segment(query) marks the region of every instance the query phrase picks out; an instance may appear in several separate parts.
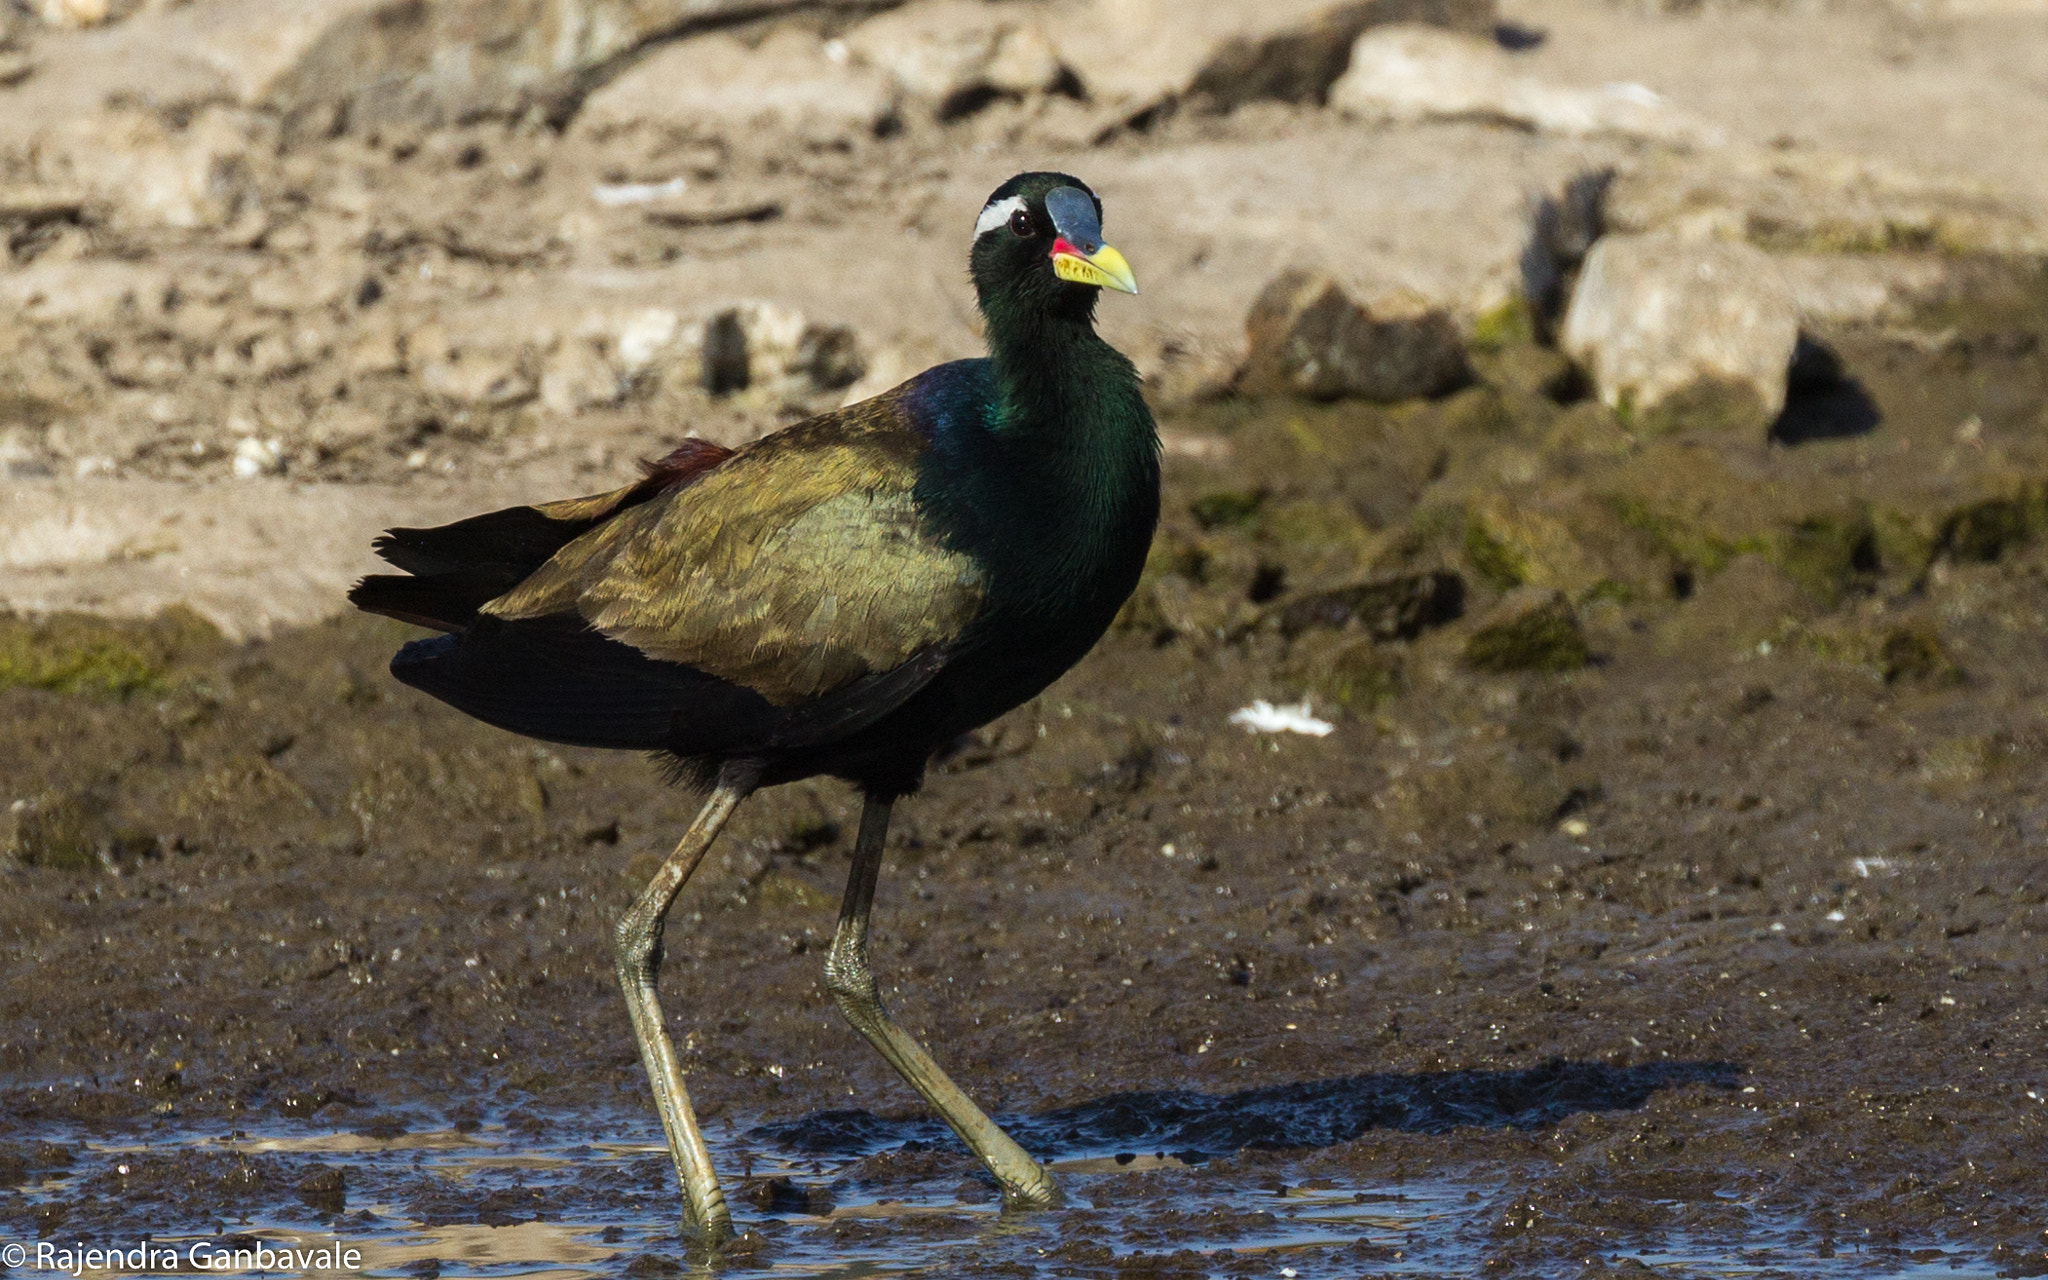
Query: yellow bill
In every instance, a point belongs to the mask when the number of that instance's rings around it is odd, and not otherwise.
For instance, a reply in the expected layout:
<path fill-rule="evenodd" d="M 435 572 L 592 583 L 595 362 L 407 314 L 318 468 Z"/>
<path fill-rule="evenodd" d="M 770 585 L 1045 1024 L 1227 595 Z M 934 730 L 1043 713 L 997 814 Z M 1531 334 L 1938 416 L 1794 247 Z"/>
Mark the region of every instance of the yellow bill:
<path fill-rule="evenodd" d="M 1138 294 L 1137 283 L 1129 265 L 1122 254 L 1112 246 L 1103 243 L 1093 254 L 1086 254 L 1062 238 L 1056 243 L 1052 257 L 1055 274 L 1062 280 L 1098 286 L 1131 294 Z"/>

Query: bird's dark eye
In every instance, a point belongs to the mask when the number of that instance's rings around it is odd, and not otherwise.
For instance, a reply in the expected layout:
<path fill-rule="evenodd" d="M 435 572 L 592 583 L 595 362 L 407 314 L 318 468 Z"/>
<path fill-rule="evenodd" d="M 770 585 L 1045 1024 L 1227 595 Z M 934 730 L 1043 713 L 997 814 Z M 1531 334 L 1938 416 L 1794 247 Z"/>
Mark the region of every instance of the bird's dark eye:
<path fill-rule="evenodd" d="M 1025 209 L 1018 209 L 1012 213 L 1008 222 L 1008 227 L 1016 236 L 1027 238 L 1033 235 L 1035 230 L 1030 214 Z"/>

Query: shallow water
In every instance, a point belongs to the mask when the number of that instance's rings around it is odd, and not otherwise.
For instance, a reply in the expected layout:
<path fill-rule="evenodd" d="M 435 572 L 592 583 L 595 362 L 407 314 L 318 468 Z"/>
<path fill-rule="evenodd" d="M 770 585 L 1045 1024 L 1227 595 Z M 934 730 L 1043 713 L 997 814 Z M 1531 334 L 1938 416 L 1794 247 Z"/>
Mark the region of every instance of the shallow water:
<path fill-rule="evenodd" d="M 710 1135 L 743 1239 L 716 1261 L 693 1255 L 678 1237 L 667 1158 L 651 1116 L 549 1118 L 541 1135 L 497 1124 L 382 1134 L 285 1128 L 198 1132 L 167 1123 L 141 1141 L 112 1141 L 64 1126 L 25 1137 L 72 1148 L 75 1164 L 20 1189 L 28 1204 L 98 1208 L 95 1230 L 54 1230 L 12 1275 L 63 1270 L 78 1242 L 174 1250 L 151 1270 L 238 1275 L 342 1272 L 391 1277 L 598 1277 L 757 1272 L 821 1280 L 914 1275 L 1281 1277 L 1319 1280 L 1366 1275 L 1480 1274 L 1499 1245 L 1502 1213 L 1500 1172 L 1477 1166 L 1386 1178 L 1289 1177 L 1288 1151 L 1253 1163 L 1190 1146 L 1176 1152 L 1100 1139 L 1118 1129 L 1185 1141 L 1257 1118 L 1300 1125 L 1319 1110 L 1333 1129 L 1351 1124 L 1321 1086 L 1321 1106 L 1273 1089 L 1263 1099 L 1129 1098 L 1010 1122 L 1060 1174 L 1070 1203 L 1054 1212 L 1004 1213 L 988 1181 L 931 1121 L 838 1111 L 778 1125 L 713 1124 Z M 1696 1276 L 1997 1276 L 1978 1252 L 1929 1239 L 1861 1250 L 1854 1242 L 1818 1243 L 1789 1216 L 1723 1195 L 1710 1208 L 1651 1200 L 1647 1206 L 1690 1210 L 1668 1229 L 1643 1231 L 1550 1274 L 1580 1274 L 1587 1265 Z M 203 1230 L 152 1231 L 152 1222 L 186 1218 L 223 1184 L 223 1158 L 243 1169 L 310 1168 L 346 1185 L 341 1193 L 304 1189 Z M 354 1249 L 346 1267 L 233 1265 L 234 1250 Z M 1392 1123 L 1430 1128 L 1447 1114 L 1426 1105 Z M 163 1193 L 166 1172 L 183 1168 L 188 1197 Z M 131 1268 L 86 1268 L 84 1274 L 114 1274 Z"/>

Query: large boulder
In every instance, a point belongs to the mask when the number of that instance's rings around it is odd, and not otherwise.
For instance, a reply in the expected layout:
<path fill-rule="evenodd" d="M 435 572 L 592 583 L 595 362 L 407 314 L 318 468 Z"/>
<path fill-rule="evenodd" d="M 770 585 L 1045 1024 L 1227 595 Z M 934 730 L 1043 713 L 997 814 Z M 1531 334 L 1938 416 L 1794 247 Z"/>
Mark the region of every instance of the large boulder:
<path fill-rule="evenodd" d="M 893 114 L 896 93 L 884 74 L 855 62 L 811 32 L 785 28 L 751 48 L 729 35 L 716 33 L 675 42 L 658 49 L 588 97 L 576 117 L 576 132 L 600 139 L 639 130 L 677 138 L 712 136 L 737 138 L 759 128 L 812 141 L 827 142 L 875 133 Z"/>
<path fill-rule="evenodd" d="M 1799 319 L 1793 295 L 1769 257 L 1749 245 L 1657 233 L 1604 236 L 1586 257 L 1560 333 L 1560 346 L 1590 374 L 1601 398 L 1641 435 L 1704 428 L 1760 436 L 1783 409 Z"/>
<path fill-rule="evenodd" d="M 1363 118 L 1406 122 L 1430 119 L 1471 118 L 1499 120 L 1534 130 L 1578 136 L 1607 132 L 1683 143 L 1710 144 L 1722 141 L 1719 129 L 1680 110 L 1642 84 L 1611 83 L 1588 89 L 1547 84 L 1522 71 L 1508 52 L 1490 39 L 1418 25 L 1403 24 L 1366 31 L 1351 48 L 1348 69 L 1329 91 L 1330 105 Z"/>
<path fill-rule="evenodd" d="M 351 126 L 396 123 L 430 125 L 487 112 L 515 113 L 535 106 L 554 114 L 572 109 L 580 95 L 625 55 L 651 40 L 736 18 L 758 18 L 779 10 L 876 7 L 872 0 L 385 0 L 381 2 L 332 5 L 337 15 L 270 89 L 271 104 L 288 113 Z"/>
<path fill-rule="evenodd" d="M 1414 298 L 1397 295 L 1368 309 L 1359 305 L 1329 276 L 1290 270 L 1269 283 L 1251 308 L 1246 323 L 1249 352 L 1239 386 L 1252 393 L 1297 395 L 1315 399 L 1350 397 L 1386 402 L 1443 393 L 1468 377 L 1462 341 L 1448 314 Z"/>
<path fill-rule="evenodd" d="M 1259 99 L 1320 103 L 1347 66 L 1353 41 L 1369 27 L 1396 22 L 1424 23 L 1476 34 L 1490 32 L 1499 15 L 1494 0 L 1275 0 L 1253 5 L 1231 0 L 1076 0 L 1059 8 L 1052 29 L 1066 64 L 1076 72 L 1093 100 L 1128 118 L 1186 99 L 1222 110 Z"/>
<path fill-rule="evenodd" d="M 1047 30 L 1045 6 L 1034 4 L 989 5 L 976 0 L 941 0 L 895 10 L 861 24 L 846 35 L 844 45 L 858 63 L 877 69 L 941 120 L 965 115 L 996 98 L 1021 98 L 1062 87 L 1070 76 Z"/>
<path fill-rule="evenodd" d="M 39 45 L 34 73 L 0 94 L 0 151 L 32 140 L 53 122 L 91 117 L 109 100 L 161 111 L 214 103 L 265 109 L 284 120 L 287 139 L 315 137 L 341 129 L 430 127 L 488 114 L 515 115 L 534 109 L 559 119 L 637 50 L 652 41 L 736 19 L 755 20 L 783 11 L 833 9 L 869 11 L 889 6 L 890 0 L 210 0 L 201 4 L 153 6 L 116 25 L 44 39 Z"/>

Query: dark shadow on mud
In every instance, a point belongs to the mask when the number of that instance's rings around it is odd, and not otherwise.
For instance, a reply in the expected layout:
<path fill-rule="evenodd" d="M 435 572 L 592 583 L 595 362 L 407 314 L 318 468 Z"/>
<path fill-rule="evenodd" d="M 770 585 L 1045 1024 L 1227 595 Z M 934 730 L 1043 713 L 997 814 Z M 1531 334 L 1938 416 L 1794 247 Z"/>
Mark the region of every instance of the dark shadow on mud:
<path fill-rule="evenodd" d="M 1744 1071 L 1739 1064 L 1716 1061 L 1667 1062 L 1628 1067 L 1556 1059 L 1536 1067 L 1511 1071 L 1458 1071 L 1409 1075 L 1371 1074 L 1211 1095 L 1182 1091 L 1118 1094 L 1068 1108 L 1003 1121 L 1009 1132 L 1041 1158 L 1160 1152 L 1198 1160 L 1249 1148 L 1322 1148 L 1350 1141 L 1375 1128 L 1438 1134 L 1462 1126 L 1526 1129 L 1541 1127 L 1578 1113 L 1635 1110 L 1660 1090 L 1696 1084 L 1733 1089 Z M 861 1110 L 836 1110 L 756 1128 L 750 1135 L 802 1155 L 858 1157 L 893 1148 L 959 1148 L 957 1141 L 935 1118 L 889 1119 Z"/>
<path fill-rule="evenodd" d="M 1880 410 L 1859 382 L 1851 379 L 1823 391 L 1796 394 L 1788 398 L 1785 409 L 1770 430 L 1770 438 L 1776 443 L 1793 446 L 1814 441 L 1865 435 L 1877 428 L 1881 421 Z"/>
<path fill-rule="evenodd" d="M 1779 417 L 1768 434 L 1774 443 L 1791 446 L 1810 442 L 1863 435 L 1875 430 L 1882 420 L 1881 411 L 1861 382 L 1848 374 L 1839 355 L 1821 340 L 1800 334 L 1788 374 L 1788 399 Z"/>

